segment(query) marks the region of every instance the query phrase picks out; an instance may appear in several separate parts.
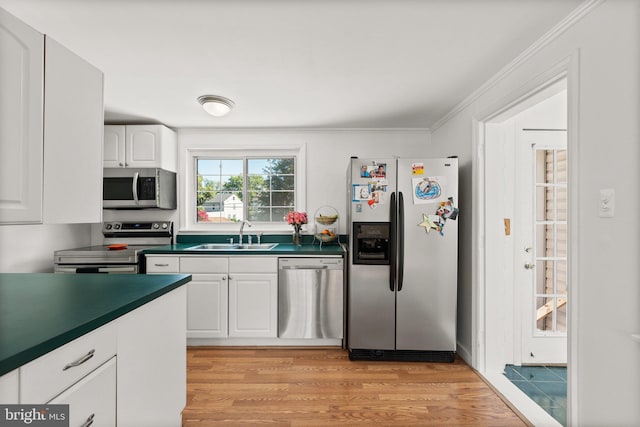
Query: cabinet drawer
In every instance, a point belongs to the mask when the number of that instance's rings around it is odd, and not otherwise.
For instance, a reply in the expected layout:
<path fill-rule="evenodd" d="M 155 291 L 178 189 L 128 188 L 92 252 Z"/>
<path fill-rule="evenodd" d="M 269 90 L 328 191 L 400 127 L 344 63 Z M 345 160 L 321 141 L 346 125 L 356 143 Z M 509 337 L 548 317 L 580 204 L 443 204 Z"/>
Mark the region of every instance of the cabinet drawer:
<path fill-rule="evenodd" d="M 95 369 L 116 354 L 116 329 L 114 325 L 108 324 L 77 339 L 27 364 L 20 368 L 20 401 L 35 404 L 44 404 L 64 390 Z"/>
<path fill-rule="evenodd" d="M 179 273 L 179 257 L 168 257 L 150 256 L 146 256 L 146 263 L 147 273 Z"/>
<path fill-rule="evenodd" d="M 227 257 L 222 257 L 195 256 L 191 257 L 180 257 L 180 272 L 189 273 L 208 273 L 227 274 Z"/>
<path fill-rule="evenodd" d="M 109 361 L 92 372 L 51 401 L 50 404 L 68 404 L 70 409 L 68 425 L 73 426 L 90 425 L 94 427 L 110 427 L 116 425 L 116 357 L 112 357 Z"/>
<path fill-rule="evenodd" d="M 237 257 L 229 257 L 229 273 L 277 273 L 277 257 L 256 257 L 241 256 Z"/>

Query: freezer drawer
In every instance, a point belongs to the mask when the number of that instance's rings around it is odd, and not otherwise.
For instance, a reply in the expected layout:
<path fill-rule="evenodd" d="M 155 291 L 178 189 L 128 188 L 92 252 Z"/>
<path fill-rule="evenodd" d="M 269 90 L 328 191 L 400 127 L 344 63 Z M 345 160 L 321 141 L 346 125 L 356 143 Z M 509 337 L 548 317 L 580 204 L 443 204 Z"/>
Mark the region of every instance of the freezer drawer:
<path fill-rule="evenodd" d="M 278 290 L 278 329 L 280 338 L 343 338 L 343 260 L 336 258 L 279 258 Z"/>

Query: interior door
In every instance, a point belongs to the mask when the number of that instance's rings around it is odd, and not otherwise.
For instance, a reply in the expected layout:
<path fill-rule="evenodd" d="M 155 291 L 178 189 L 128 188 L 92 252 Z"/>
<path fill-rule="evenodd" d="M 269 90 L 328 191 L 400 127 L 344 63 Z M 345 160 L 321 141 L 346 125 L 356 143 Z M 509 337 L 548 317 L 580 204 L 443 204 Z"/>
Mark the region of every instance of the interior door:
<path fill-rule="evenodd" d="M 526 364 L 563 364 L 567 362 L 567 218 L 567 133 L 562 130 L 525 130 L 516 150 L 518 164 L 516 202 L 521 220 L 516 240 L 515 275 L 516 282 L 521 288 L 522 308 L 522 332 L 521 363 Z"/>

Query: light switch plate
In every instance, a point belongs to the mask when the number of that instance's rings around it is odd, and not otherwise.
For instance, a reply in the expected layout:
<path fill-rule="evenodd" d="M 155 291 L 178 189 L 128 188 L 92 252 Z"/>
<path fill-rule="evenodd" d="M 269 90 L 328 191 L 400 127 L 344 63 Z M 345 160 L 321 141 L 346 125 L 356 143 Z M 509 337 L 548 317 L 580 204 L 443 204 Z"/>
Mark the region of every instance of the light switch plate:
<path fill-rule="evenodd" d="M 600 189 L 599 212 L 599 217 L 604 218 L 610 218 L 614 217 L 615 201 L 615 189 Z"/>

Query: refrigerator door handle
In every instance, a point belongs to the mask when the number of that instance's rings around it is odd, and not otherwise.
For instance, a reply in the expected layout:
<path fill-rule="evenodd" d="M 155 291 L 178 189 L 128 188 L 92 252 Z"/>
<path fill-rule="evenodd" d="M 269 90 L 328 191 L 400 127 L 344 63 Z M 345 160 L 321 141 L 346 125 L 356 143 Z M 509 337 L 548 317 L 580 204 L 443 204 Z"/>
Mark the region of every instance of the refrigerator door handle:
<path fill-rule="evenodd" d="M 398 278 L 397 282 L 398 284 L 398 292 L 402 290 L 403 284 L 404 260 L 404 208 L 403 193 L 398 191 L 398 212 L 397 216 L 398 226 L 397 238 L 398 264 L 398 270 L 397 274 Z"/>
<path fill-rule="evenodd" d="M 396 226 L 397 220 L 396 197 L 396 193 L 392 192 L 390 200 L 390 232 L 389 245 L 390 249 L 389 258 L 390 268 L 389 283 L 390 291 L 395 293 L 396 265 Z"/>

